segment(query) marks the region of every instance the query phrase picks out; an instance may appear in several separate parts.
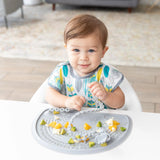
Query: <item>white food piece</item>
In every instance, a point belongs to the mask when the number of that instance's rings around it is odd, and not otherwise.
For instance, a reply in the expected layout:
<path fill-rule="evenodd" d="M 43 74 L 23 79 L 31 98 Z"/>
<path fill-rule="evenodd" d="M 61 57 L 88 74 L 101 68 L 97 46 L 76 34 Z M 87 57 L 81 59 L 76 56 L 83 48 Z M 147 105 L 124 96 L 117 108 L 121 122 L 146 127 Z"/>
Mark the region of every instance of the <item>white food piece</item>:
<path fill-rule="evenodd" d="M 54 116 L 55 120 L 61 119 L 58 117 L 58 116 Z"/>
<path fill-rule="evenodd" d="M 112 118 L 106 121 L 105 124 L 106 122 L 108 126 L 113 126 L 113 116 Z"/>
<path fill-rule="evenodd" d="M 79 143 L 81 141 L 75 140 L 74 141 L 75 143 Z"/>
<path fill-rule="evenodd" d="M 57 129 L 53 128 L 53 134 L 58 134 L 59 135 L 61 130 L 59 129 Z"/>
<path fill-rule="evenodd" d="M 116 128 L 112 127 L 112 132 L 115 132 L 116 130 Z"/>

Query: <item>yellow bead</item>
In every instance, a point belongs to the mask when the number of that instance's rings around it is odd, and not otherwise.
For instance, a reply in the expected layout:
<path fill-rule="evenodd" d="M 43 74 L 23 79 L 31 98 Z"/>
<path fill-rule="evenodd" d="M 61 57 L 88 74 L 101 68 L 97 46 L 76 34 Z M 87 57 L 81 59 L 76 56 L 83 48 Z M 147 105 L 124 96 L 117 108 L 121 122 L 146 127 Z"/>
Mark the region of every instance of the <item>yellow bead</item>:
<path fill-rule="evenodd" d="M 53 111 L 53 114 L 59 114 L 61 113 L 57 111 Z"/>

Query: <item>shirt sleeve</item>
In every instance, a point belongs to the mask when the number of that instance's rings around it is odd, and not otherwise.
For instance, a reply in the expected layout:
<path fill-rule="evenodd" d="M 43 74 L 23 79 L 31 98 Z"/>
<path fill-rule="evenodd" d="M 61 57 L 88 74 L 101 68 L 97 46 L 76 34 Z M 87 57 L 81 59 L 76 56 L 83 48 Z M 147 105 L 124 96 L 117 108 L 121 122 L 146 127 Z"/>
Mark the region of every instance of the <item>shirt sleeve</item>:
<path fill-rule="evenodd" d="M 53 88 L 57 90 L 59 92 L 61 92 L 62 88 L 63 81 L 62 72 L 62 67 L 63 66 L 60 65 L 56 66 L 56 67 L 53 71 L 49 77 L 48 81 L 48 85 Z"/>
<path fill-rule="evenodd" d="M 103 70 L 101 80 L 101 84 L 102 82 L 105 88 L 108 92 L 112 92 L 120 85 L 124 78 L 124 75 L 116 69 L 111 66 L 105 65 L 103 68 Z"/>

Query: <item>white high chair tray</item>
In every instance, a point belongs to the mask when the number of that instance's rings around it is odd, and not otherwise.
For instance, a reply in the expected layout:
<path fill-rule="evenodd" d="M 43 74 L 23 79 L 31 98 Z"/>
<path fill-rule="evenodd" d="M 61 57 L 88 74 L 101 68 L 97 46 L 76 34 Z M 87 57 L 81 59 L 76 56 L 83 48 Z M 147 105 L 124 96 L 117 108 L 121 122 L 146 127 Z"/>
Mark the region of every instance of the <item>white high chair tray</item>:
<path fill-rule="evenodd" d="M 65 123 L 70 121 L 71 117 L 77 113 L 77 111 L 71 111 L 67 112 L 63 111 L 58 114 L 53 114 L 53 110 L 49 108 L 41 112 L 36 118 L 33 123 L 32 132 L 35 139 L 42 145 L 50 149 L 61 152 L 73 154 L 86 154 L 99 152 L 106 151 L 110 150 L 124 142 L 127 137 L 131 131 L 132 126 L 132 122 L 130 118 L 126 115 L 115 114 L 100 112 L 92 112 L 84 113 L 76 117 L 72 123 L 76 128 L 76 132 L 72 132 L 68 126 L 68 129 L 64 128 Z M 61 123 L 63 127 L 66 131 L 66 134 L 62 135 L 53 133 L 53 128 L 48 126 L 47 124 L 48 124 L 52 122 L 52 121 L 56 121 L 57 123 Z M 121 124 L 117 125 L 117 130 L 114 132 L 110 131 L 109 127 L 106 122 L 108 120 L 112 118 Z M 76 135 L 80 135 L 80 137 L 86 137 L 84 141 L 85 142 L 76 142 L 80 140 L 76 138 Z M 84 129 L 84 125 L 85 123 L 89 124 L 91 127 L 91 129 L 87 130 Z M 107 146 L 101 146 L 102 141 L 106 138 Z M 75 142 L 74 144 L 69 144 L 68 141 L 69 141 L 71 137 Z M 95 145 L 93 147 L 89 147 L 89 142 L 95 142 Z M 97 127 L 96 125 L 99 120 L 102 124 L 102 127 Z M 44 126 L 40 124 L 43 119 L 46 123 Z M 122 127 L 126 128 L 126 130 L 121 132 L 120 127 Z M 89 140 L 85 141 L 87 137 L 85 136 L 87 133 Z"/>

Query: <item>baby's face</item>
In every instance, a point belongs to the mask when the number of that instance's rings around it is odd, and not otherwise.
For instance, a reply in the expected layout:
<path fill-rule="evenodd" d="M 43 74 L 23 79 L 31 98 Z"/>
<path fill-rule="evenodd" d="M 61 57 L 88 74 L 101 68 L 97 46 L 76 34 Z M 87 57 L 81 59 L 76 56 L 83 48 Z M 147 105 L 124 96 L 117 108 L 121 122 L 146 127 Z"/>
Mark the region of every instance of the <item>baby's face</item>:
<path fill-rule="evenodd" d="M 99 40 L 99 36 L 97 32 L 94 33 L 82 38 L 75 38 L 67 41 L 67 50 L 69 61 L 71 65 L 79 75 L 80 76 L 85 76 L 87 75 L 98 67 L 101 62 L 101 57 L 102 59 L 104 55 L 108 48 L 107 47 L 103 48 L 102 45 L 101 41 Z"/>

